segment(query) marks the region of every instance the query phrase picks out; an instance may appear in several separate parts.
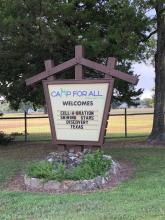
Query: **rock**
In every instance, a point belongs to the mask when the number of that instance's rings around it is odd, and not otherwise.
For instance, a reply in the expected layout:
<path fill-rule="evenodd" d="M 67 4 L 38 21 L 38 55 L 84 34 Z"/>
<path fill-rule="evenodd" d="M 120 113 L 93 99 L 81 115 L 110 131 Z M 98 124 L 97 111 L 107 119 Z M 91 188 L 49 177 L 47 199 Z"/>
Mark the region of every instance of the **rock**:
<path fill-rule="evenodd" d="M 60 190 L 61 186 L 61 183 L 60 182 L 51 180 L 52 181 L 45 182 L 43 185 L 43 189 L 48 190 Z"/>
<path fill-rule="evenodd" d="M 97 188 L 97 187 L 95 183 L 94 179 L 92 180 L 88 180 L 86 184 L 86 190 L 92 190 Z"/>
<path fill-rule="evenodd" d="M 109 155 L 103 155 L 103 159 L 108 160 L 112 160 L 112 157 Z"/>
<path fill-rule="evenodd" d="M 41 189 L 43 186 L 43 180 L 36 178 L 27 177 L 25 174 L 24 181 L 24 182 L 27 188 L 34 189 Z"/>
<path fill-rule="evenodd" d="M 71 187 L 73 183 L 73 181 L 67 180 L 66 180 L 62 182 L 62 188 L 64 191 L 68 191 Z"/>
<path fill-rule="evenodd" d="M 101 183 L 103 186 L 106 182 L 106 181 L 105 177 L 102 177 Z"/>
<path fill-rule="evenodd" d="M 112 165 L 110 170 L 109 175 L 114 174 L 116 174 L 119 169 L 120 169 L 120 165 L 118 163 L 113 160 L 112 161 Z"/>
<path fill-rule="evenodd" d="M 89 148 L 85 148 L 83 151 L 83 153 L 84 155 L 92 152 L 91 151 Z"/>
<path fill-rule="evenodd" d="M 48 190 L 53 191 L 65 191 L 63 192 L 72 191 L 79 191 L 90 190 L 100 188 L 110 180 L 112 174 L 116 174 L 119 170 L 120 169 L 120 165 L 115 161 L 113 161 L 111 156 L 107 155 L 103 155 L 103 159 L 106 160 L 112 160 L 112 165 L 110 170 L 106 172 L 105 176 L 98 176 L 95 178 L 88 180 L 82 180 L 76 181 L 70 180 L 66 180 L 62 182 L 52 180 L 47 182 L 43 182 L 43 180 L 35 178 L 30 178 L 25 175 L 24 180 L 25 184 L 27 188 L 36 189 L 42 189 L 48 191 Z M 91 152 L 91 150 L 85 148 L 83 152 L 76 152 L 73 150 L 61 152 L 55 153 L 57 152 L 53 152 L 49 154 L 46 158 L 48 162 L 53 163 L 55 171 L 58 167 L 59 162 L 60 163 L 64 165 L 66 170 L 67 169 L 71 169 L 79 165 L 83 160 L 86 155 L 87 154 Z"/>
<path fill-rule="evenodd" d="M 29 176 L 28 178 L 26 174 L 24 177 L 24 182 L 27 187 L 30 187 L 31 185 L 31 178 Z"/>
<path fill-rule="evenodd" d="M 53 158 L 48 158 L 47 161 L 51 163 L 53 162 Z"/>
<path fill-rule="evenodd" d="M 81 191 L 86 190 L 86 185 L 87 185 L 86 181 L 75 181 L 71 187 L 70 189 L 73 191 Z"/>
<path fill-rule="evenodd" d="M 97 188 L 101 188 L 102 184 L 102 178 L 103 177 L 99 176 L 95 178 L 94 181 Z"/>

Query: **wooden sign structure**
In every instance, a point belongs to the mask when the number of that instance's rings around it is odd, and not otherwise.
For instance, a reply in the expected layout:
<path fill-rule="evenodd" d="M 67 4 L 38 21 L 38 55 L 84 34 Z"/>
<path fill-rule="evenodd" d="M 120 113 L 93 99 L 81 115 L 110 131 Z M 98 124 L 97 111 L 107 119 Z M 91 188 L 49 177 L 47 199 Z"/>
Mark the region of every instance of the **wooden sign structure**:
<path fill-rule="evenodd" d="M 46 70 L 26 80 L 26 86 L 33 85 L 40 81 L 43 81 L 44 90 L 48 111 L 51 129 L 52 139 L 53 143 L 61 145 L 77 145 L 81 146 L 88 145 L 101 146 L 104 141 L 104 137 L 111 103 L 111 99 L 113 92 L 114 78 L 118 78 L 133 84 L 137 84 L 138 80 L 137 76 L 132 76 L 115 69 L 116 63 L 116 59 L 112 57 L 108 57 L 107 65 L 97 63 L 84 58 L 84 52 L 82 46 L 79 45 L 75 47 L 75 58 L 69 60 L 59 65 L 55 66 L 52 60 L 45 60 L 45 67 Z M 55 80 L 57 74 L 74 66 L 75 66 L 75 80 Z M 104 79 L 85 79 L 84 71 L 84 67 L 90 68 L 105 74 Z"/>

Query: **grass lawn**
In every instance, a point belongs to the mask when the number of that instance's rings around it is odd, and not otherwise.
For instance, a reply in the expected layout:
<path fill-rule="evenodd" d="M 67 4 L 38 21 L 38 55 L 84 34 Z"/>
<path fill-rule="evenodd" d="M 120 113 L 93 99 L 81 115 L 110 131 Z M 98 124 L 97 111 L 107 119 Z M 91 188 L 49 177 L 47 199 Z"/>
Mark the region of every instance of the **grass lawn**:
<path fill-rule="evenodd" d="M 80 194 L 56 194 L 17 192 L 9 192 L 5 187 L 5 181 L 6 181 L 19 170 L 24 168 L 28 161 L 31 161 L 39 158 L 43 158 L 50 152 L 54 150 L 54 146 L 45 143 L 39 144 L 29 143 L 26 145 L 25 143 L 15 144 L 5 147 L 0 147 L 0 183 L 1 187 L 0 196 L 0 219 L 5 220 L 5 219 L 14 220 L 21 219 L 66 220 L 131 220 L 135 219 L 156 220 L 165 219 L 165 149 L 159 148 L 138 148 L 138 144 L 136 148 L 120 148 L 120 142 L 115 141 L 115 147 L 111 141 L 111 148 L 105 150 L 109 153 L 116 159 L 122 159 L 130 161 L 136 169 L 134 176 L 117 187 L 110 190 L 94 192 L 89 194 L 80 195 Z"/>

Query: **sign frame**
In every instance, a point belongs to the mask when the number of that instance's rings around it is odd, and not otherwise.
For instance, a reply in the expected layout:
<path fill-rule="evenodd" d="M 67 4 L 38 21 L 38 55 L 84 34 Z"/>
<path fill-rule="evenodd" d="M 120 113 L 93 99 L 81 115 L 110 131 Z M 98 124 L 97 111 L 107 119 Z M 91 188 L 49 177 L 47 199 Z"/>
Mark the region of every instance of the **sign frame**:
<path fill-rule="evenodd" d="M 94 79 L 88 80 L 90 79 L 76 80 L 53 80 L 51 81 L 47 80 L 43 80 L 44 93 L 45 93 L 46 102 L 48 109 L 49 118 L 51 131 L 52 139 L 52 143 L 55 144 L 59 145 L 63 144 L 70 145 L 89 145 L 102 146 L 102 145 L 104 142 L 104 138 L 108 121 L 109 112 L 111 104 L 112 95 L 113 93 L 114 79 L 112 78 L 108 79 Z M 56 134 L 56 130 L 54 121 L 53 114 L 50 97 L 48 87 L 50 85 L 77 84 L 99 84 L 102 83 L 108 83 L 108 88 L 107 95 L 105 99 L 105 104 L 103 112 L 102 120 L 100 129 L 99 133 L 99 137 L 98 141 L 72 140 L 58 140 Z"/>

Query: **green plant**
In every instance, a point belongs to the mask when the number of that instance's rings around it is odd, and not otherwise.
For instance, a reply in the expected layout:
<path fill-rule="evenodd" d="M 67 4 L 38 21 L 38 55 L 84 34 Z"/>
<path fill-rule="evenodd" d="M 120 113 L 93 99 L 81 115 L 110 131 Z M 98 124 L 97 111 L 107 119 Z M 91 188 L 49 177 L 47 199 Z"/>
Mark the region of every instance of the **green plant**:
<path fill-rule="evenodd" d="M 65 172 L 64 165 L 62 164 L 54 164 L 50 163 L 47 161 L 38 161 L 40 162 L 31 163 L 27 168 L 27 175 L 31 177 L 42 178 L 40 179 L 51 180 L 57 180 L 62 181 L 65 177 Z"/>
<path fill-rule="evenodd" d="M 110 167 L 113 161 L 105 159 L 104 159 L 102 151 L 95 151 L 94 153 L 88 154 L 86 155 L 84 159 L 80 165 L 70 170 L 66 170 L 64 164 L 60 163 L 51 163 L 47 161 L 42 161 L 33 163 L 28 166 L 27 171 L 27 175 L 31 177 L 41 178 L 47 180 L 57 180 L 61 181 L 65 179 L 79 180 L 84 179 L 90 179 L 100 175 L 104 176 L 106 172 Z"/>
<path fill-rule="evenodd" d="M 13 141 L 14 138 L 8 135 L 7 135 L 2 131 L 0 131 L 0 145 L 6 145 L 10 143 L 12 141 Z"/>
<path fill-rule="evenodd" d="M 13 132 L 10 134 L 12 137 L 19 136 L 23 136 L 24 134 L 20 132 Z"/>
<path fill-rule="evenodd" d="M 107 170 L 111 167 L 112 161 L 113 160 L 110 160 L 104 159 L 103 154 L 103 152 L 99 150 L 98 150 L 93 153 L 87 154 L 84 159 L 82 163 L 77 167 L 73 168 L 72 170 L 67 173 L 67 179 L 79 180 L 80 179 L 89 179 L 94 178 L 97 176 L 104 176 Z"/>

